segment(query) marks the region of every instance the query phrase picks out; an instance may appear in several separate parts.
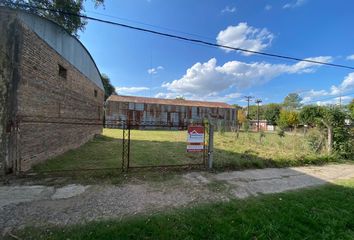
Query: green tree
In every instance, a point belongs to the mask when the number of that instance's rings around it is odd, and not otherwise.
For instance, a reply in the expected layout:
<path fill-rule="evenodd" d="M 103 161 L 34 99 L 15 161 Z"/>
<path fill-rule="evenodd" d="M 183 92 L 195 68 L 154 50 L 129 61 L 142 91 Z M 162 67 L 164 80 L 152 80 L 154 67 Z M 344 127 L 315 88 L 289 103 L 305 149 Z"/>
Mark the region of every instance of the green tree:
<path fill-rule="evenodd" d="M 271 103 L 263 106 L 264 110 L 264 118 L 266 119 L 269 124 L 275 125 L 277 121 L 279 118 L 280 113 L 281 109 L 281 106 L 279 104 L 273 103 Z"/>
<path fill-rule="evenodd" d="M 283 102 L 283 106 L 287 109 L 292 110 L 300 108 L 303 105 L 301 104 L 302 98 L 298 95 L 300 94 L 294 93 L 289 93 L 285 98 Z"/>
<path fill-rule="evenodd" d="M 118 94 L 115 92 L 115 88 L 114 87 L 111 83 L 109 78 L 106 74 L 102 73 L 104 74 L 101 74 L 101 77 L 103 85 L 105 92 L 105 100 L 110 96 L 113 94 L 114 95 Z"/>
<path fill-rule="evenodd" d="M 178 96 L 174 99 L 179 100 L 185 100 L 185 97 L 183 96 Z"/>
<path fill-rule="evenodd" d="M 301 110 L 299 114 L 299 119 L 301 123 L 313 127 L 318 124 L 318 121 L 321 116 L 322 118 L 323 112 L 323 107 L 319 106 L 311 105 L 307 105 L 309 106 L 304 106 Z"/>
<path fill-rule="evenodd" d="M 286 110 L 281 110 L 279 116 L 279 118 L 277 122 L 278 126 L 282 129 L 288 128 L 289 127 L 293 128 L 297 126 L 299 123 L 298 113 L 294 111 Z"/>
<path fill-rule="evenodd" d="M 352 120 L 354 120 L 354 97 L 349 104 L 348 106 L 348 110 L 349 109 Z"/>
<path fill-rule="evenodd" d="M 347 114 L 340 107 L 334 106 L 330 106 L 328 107 L 324 107 L 322 112 L 322 116 L 320 117 L 320 121 L 327 130 L 327 145 L 328 153 L 332 153 L 333 150 L 343 157 L 349 158 L 353 157 L 354 153 L 354 140 L 349 128 L 345 124 L 345 119 L 347 118 Z"/>
<path fill-rule="evenodd" d="M 239 125 L 240 125 L 244 124 L 247 120 L 246 115 L 242 109 L 239 109 L 237 112 L 237 120 Z"/>
<path fill-rule="evenodd" d="M 72 35 L 78 36 L 78 30 L 83 31 L 87 22 L 82 18 L 77 15 L 83 15 L 85 11 L 83 5 L 86 0 L 3 0 L 0 5 L 8 6 L 14 8 L 22 9 L 33 13 L 51 20 L 62 26 L 64 28 Z M 91 0 L 95 3 L 95 7 L 97 7 L 104 4 L 104 0 Z M 46 9 L 51 9 L 54 11 L 46 10 Z M 68 13 L 70 14 L 63 14 L 63 12 Z"/>
<path fill-rule="evenodd" d="M 249 107 L 249 114 L 248 119 L 255 120 L 257 120 L 257 105 L 252 105 L 250 106 Z M 264 119 L 264 113 L 263 106 L 260 105 L 259 108 L 259 118 L 260 120 Z"/>

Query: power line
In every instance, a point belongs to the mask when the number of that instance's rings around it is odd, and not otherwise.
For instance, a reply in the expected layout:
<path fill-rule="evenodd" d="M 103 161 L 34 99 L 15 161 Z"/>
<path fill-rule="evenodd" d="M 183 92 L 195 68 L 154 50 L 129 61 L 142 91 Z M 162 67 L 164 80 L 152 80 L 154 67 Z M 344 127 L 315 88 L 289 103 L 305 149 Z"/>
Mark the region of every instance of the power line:
<path fill-rule="evenodd" d="M 106 20 L 78 14 L 68 12 L 55 9 L 47 8 L 40 7 L 27 4 L 12 4 L 15 6 L 22 7 L 26 7 L 31 9 L 44 10 L 58 13 L 66 15 L 74 16 L 90 20 L 118 26 L 152 34 L 166 37 L 181 40 L 203 45 L 210 46 L 232 50 L 261 55 L 271 57 L 284 59 L 296 61 L 301 62 L 307 62 L 316 64 L 329 66 L 354 70 L 354 67 L 338 64 L 329 63 L 307 59 L 303 59 L 289 56 L 250 50 L 224 45 L 205 41 L 203 40 L 193 38 L 189 38 L 181 36 L 153 30 L 145 28 L 138 27 L 131 25 Z"/>
<path fill-rule="evenodd" d="M 350 93 L 349 93 L 345 95 L 338 95 L 326 98 L 318 99 L 307 102 L 305 102 L 305 104 L 316 103 L 314 102 L 323 101 L 334 99 L 337 98 L 341 98 L 354 95 L 354 92 Z"/>

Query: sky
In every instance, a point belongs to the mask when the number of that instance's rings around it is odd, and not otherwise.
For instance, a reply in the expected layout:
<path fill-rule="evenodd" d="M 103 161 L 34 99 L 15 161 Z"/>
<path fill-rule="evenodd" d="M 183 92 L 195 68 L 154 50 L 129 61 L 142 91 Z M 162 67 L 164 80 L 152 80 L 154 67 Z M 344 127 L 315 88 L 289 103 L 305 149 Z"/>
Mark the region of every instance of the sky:
<path fill-rule="evenodd" d="M 224 102 L 245 106 L 244 96 L 248 95 L 262 99 L 263 103 L 282 102 L 285 96 L 292 92 L 300 94 L 304 104 L 318 104 L 339 103 L 339 95 L 343 103 L 350 101 L 354 95 L 354 70 L 331 67 L 302 62 L 297 62 L 196 44 L 159 36 L 89 20 L 85 30 L 79 33 L 80 39 L 92 55 L 101 73 L 107 74 L 116 88 L 118 94 L 150 97 L 171 98 L 182 96 L 187 99 Z M 255 0 L 243 1 L 211 0 L 105 0 L 105 6 L 96 8 L 90 0 L 85 2 L 86 15 L 94 17 L 190 38 L 195 38 L 224 45 L 258 51 L 345 65 L 354 67 L 354 1 L 350 0 L 333 1 L 329 0 Z"/>

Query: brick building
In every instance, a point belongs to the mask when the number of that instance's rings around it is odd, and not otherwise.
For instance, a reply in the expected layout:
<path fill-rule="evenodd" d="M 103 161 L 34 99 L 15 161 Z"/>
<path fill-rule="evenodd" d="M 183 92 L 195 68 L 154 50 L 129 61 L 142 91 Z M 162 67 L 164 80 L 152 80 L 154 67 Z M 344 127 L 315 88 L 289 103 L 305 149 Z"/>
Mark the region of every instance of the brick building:
<path fill-rule="evenodd" d="M 132 121 L 138 124 L 145 122 L 158 122 L 163 124 L 167 124 L 178 127 L 192 121 L 202 121 L 203 119 L 218 120 L 222 120 L 227 125 L 234 125 L 236 121 L 237 111 L 234 107 L 228 104 L 219 102 L 194 101 L 179 99 L 165 99 L 141 97 L 130 96 L 112 95 L 106 100 L 106 114 L 105 114 L 107 122 L 122 121 Z"/>
<path fill-rule="evenodd" d="M 79 40 L 69 34 L 61 27 L 55 23 L 46 19 L 23 11 L 0 7 L 0 145 L 0 175 L 5 173 L 27 171 L 32 165 L 76 147 L 80 146 L 102 130 L 104 93 L 99 71 L 87 49 L 81 44 Z"/>

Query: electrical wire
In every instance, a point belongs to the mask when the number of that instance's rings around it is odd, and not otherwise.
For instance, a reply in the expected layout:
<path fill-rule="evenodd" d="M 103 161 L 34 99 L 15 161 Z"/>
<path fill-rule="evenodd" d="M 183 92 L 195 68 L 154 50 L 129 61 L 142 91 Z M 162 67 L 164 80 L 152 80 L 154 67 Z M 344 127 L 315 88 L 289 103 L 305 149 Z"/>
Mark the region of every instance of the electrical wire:
<path fill-rule="evenodd" d="M 251 50 L 235 47 L 219 44 L 198 39 L 185 37 L 149 29 L 121 23 L 106 20 L 88 16 L 80 14 L 72 13 L 55 9 L 33 6 L 29 4 L 21 4 L 17 3 L 12 5 L 20 7 L 26 7 L 32 9 L 42 10 L 54 12 L 65 15 L 73 16 L 108 24 L 130 29 L 143 32 L 149 33 L 160 36 L 171 38 L 203 45 L 221 48 L 249 53 L 265 56 L 284 59 L 291 60 L 299 62 L 305 62 L 322 65 L 353 70 L 354 70 L 354 67 L 339 64 L 335 64 L 326 62 L 317 61 L 309 59 L 305 59 L 283 55 L 263 52 Z"/>
<path fill-rule="evenodd" d="M 338 95 L 326 98 L 319 99 L 313 100 L 306 102 L 305 103 L 305 104 L 316 103 L 316 102 L 329 100 L 342 97 L 346 97 L 354 95 L 354 92 L 351 92 L 353 93 L 349 93 L 344 95 Z"/>

